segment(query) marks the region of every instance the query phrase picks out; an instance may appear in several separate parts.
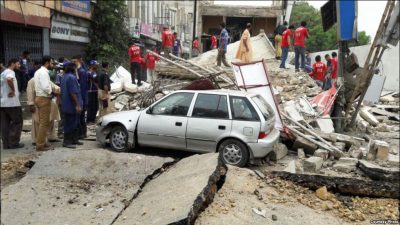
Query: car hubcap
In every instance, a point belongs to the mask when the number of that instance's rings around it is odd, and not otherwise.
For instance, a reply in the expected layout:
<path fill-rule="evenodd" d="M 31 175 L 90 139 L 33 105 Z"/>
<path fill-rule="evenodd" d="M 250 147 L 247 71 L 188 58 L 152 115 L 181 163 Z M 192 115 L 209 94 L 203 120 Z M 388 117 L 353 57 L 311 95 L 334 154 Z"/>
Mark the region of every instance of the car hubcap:
<path fill-rule="evenodd" d="M 224 161 L 229 163 L 230 164 L 234 165 L 238 164 L 241 160 L 243 156 L 242 157 L 242 153 L 241 148 L 234 144 L 230 144 L 226 146 L 223 151 L 223 155 Z"/>
<path fill-rule="evenodd" d="M 113 146 L 117 149 L 123 149 L 125 146 L 126 135 L 125 133 L 121 131 L 116 131 L 118 132 L 114 132 L 111 139 L 112 141 Z"/>

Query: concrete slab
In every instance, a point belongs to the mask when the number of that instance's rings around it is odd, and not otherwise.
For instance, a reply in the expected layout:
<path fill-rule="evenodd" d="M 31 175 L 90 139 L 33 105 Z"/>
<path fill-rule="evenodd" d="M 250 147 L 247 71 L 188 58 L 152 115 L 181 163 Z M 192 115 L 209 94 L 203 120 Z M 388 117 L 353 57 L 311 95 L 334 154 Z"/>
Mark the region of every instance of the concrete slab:
<path fill-rule="evenodd" d="M 113 225 L 155 224 L 193 224 L 195 219 L 203 206 L 204 201 L 211 202 L 217 189 L 216 184 L 226 172 L 226 166 L 221 164 L 216 153 L 209 153 L 211 154 L 196 155 L 183 159 L 170 168 L 155 179 L 146 184 L 142 191 L 139 195 L 123 213 L 119 216 Z"/>
<path fill-rule="evenodd" d="M 35 165 L 20 182 L 9 186 L 2 190 L 1 199 L 2 225 L 29 224 L 47 225 L 60 224 L 110 224 L 138 191 L 146 178 L 162 167 L 165 163 L 172 162 L 173 158 L 166 158 L 126 153 L 115 153 L 100 149 L 74 151 L 59 149 L 44 153 L 37 161 Z"/>

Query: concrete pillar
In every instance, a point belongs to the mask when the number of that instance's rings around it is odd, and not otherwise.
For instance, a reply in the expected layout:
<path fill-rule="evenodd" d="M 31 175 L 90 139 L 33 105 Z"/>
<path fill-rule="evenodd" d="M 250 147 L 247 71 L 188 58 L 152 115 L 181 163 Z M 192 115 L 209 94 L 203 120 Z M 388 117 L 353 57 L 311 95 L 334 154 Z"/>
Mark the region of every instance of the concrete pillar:
<path fill-rule="evenodd" d="M 42 47 L 43 55 L 48 55 L 50 54 L 49 43 L 50 34 L 49 33 L 49 28 L 43 28 L 42 31 Z"/>

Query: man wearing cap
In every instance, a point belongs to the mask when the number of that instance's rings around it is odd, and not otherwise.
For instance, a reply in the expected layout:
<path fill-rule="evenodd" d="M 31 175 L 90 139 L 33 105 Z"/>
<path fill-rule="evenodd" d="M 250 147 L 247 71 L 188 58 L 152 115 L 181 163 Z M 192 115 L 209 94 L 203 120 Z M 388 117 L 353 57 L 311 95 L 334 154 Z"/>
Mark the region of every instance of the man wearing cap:
<path fill-rule="evenodd" d="M 164 55 L 166 58 L 170 58 L 170 55 L 174 41 L 174 36 L 172 32 L 171 32 L 167 26 L 166 27 L 165 25 L 164 30 L 162 33 L 162 43 Z"/>
<path fill-rule="evenodd" d="M 88 90 L 88 79 L 87 72 L 83 67 L 81 63 L 80 57 L 79 55 L 72 58 L 72 62 L 76 65 L 78 77 L 82 100 L 83 102 L 82 109 L 80 117 L 80 123 L 79 134 L 80 132 L 79 138 L 82 139 L 87 137 L 87 136 L 86 113 L 88 101 L 87 102 Z"/>
<path fill-rule="evenodd" d="M 76 148 L 75 144 L 82 145 L 83 143 L 79 141 L 79 129 L 80 117 L 83 105 L 81 93 L 78 80 L 75 74 L 76 66 L 73 62 L 65 62 L 64 65 L 64 73 L 63 77 L 61 81 L 61 100 L 62 108 L 64 116 L 64 137 L 63 146 L 69 148 Z"/>
<path fill-rule="evenodd" d="M 141 86 L 141 64 L 140 66 L 141 59 L 140 46 L 139 48 L 138 43 L 133 43 L 128 50 L 128 54 L 130 57 L 130 68 L 132 84 L 136 84 L 135 80 L 135 76 L 136 76 L 138 81 L 136 85 Z"/>
<path fill-rule="evenodd" d="M 51 104 L 53 91 L 52 87 L 52 83 L 50 80 L 49 71 L 53 66 L 53 59 L 49 56 L 43 56 L 42 60 L 42 64 L 41 68 L 36 71 L 34 75 L 35 91 L 35 106 L 37 107 L 39 116 L 39 127 L 38 132 L 36 138 L 36 151 L 43 151 L 50 150 L 51 146 L 46 143 L 46 137 L 51 125 L 50 120 Z"/>
<path fill-rule="evenodd" d="M 87 73 L 88 80 L 89 84 L 88 91 L 88 97 L 87 116 L 87 123 L 95 123 L 96 116 L 98 109 L 98 89 L 96 80 L 98 63 L 96 60 L 91 60 L 89 63 L 89 69 Z"/>

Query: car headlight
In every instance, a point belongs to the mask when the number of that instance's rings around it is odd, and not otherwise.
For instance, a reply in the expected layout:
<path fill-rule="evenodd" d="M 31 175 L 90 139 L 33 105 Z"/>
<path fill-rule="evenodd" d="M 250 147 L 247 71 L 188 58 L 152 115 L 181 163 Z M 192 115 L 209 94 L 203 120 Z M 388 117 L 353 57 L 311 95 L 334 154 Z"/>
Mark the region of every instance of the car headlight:
<path fill-rule="evenodd" d="M 101 125 L 103 121 L 103 117 L 102 117 L 98 119 L 97 124 L 98 125 L 100 126 Z"/>

